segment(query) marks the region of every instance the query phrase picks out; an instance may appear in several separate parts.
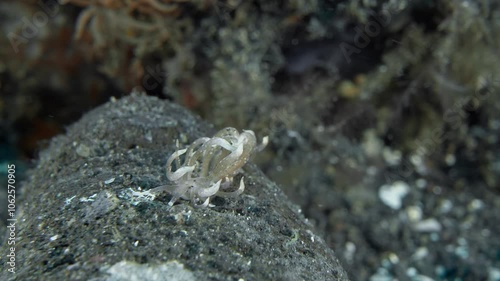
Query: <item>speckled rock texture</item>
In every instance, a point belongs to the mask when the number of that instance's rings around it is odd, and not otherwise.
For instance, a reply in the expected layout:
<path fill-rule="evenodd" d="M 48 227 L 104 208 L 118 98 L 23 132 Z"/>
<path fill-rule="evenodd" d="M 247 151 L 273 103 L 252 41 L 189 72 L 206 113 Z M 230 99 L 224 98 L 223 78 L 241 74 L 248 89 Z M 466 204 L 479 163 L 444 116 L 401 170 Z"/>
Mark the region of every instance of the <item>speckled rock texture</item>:
<path fill-rule="evenodd" d="M 168 193 L 152 200 L 146 196 L 148 190 L 167 183 L 165 162 L 176 148 L 176 140 L 185 145 L 202 136 L 211 136 L 216 130 L 180 106 L 156 98 L 134 94 L 119 100 L 113 100 L 88 113 L 77 123 L 69 127 L 66 134 L 53 139 L 48 149 L 42 152 L 37 166 L 23 185 L 23 198 L 18 215 L 16 276 L 1 268 L 1 280 L 136 280 L 233 280 L 349 280 L 333 252 L 320 237 L 316 236 L 297 206 L 290 203 L 278 186 L 272 182 L 253 164 L 247 164 L 243 169 L 246 185 L 246 191 L 236 198 L 213 198 L 210 208 L 195 208 L 182 199 L 167 212 Z M 7 252 L 5 243 L 1 252 Z"/>

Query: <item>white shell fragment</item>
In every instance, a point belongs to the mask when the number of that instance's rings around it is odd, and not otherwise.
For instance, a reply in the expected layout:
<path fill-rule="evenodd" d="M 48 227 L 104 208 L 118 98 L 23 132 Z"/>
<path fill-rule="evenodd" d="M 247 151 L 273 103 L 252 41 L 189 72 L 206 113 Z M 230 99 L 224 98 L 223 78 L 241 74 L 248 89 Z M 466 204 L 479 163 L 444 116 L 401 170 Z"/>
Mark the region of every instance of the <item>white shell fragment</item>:
<path fill-rule="evenodd" d="M 384 185 L 379 188 L 378 194 L 380 199 L 384 204 L 393 209 L 396 210 L 400 209 L 402 205 L 402 201 L 405 196 L 409 193 L 410 189 L 409 185 L 406 183 L 401 181 L 397 181 L 389 185 Z"/>
<path fill-rule="evenodd" d="M 442 228 L 441 224 L 435 219 L 433 218 L 429 218 L 416 223 L 413 225 L 413 229 L 416 231 L 421 232 L 440 232 Z"/>

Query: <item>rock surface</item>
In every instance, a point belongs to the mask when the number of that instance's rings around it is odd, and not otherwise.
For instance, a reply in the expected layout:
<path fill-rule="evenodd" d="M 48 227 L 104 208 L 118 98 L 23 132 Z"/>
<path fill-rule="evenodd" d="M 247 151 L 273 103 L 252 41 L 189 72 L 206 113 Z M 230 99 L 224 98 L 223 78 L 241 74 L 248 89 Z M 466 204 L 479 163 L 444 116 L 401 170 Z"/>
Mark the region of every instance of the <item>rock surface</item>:
<path fill-rule="evenodd" d="M 211 136 L 215 130 L 180 106 L 155 98 L 134 94 L 119 100 L 114 100 L 88 113 L 78 122 L 70 127 L 65 135 L 54 138 L 48 149 L 42 152 L 38 164 L 22 187 L 24 192 L 17 223 L 16 260 L 16 280 L 134 280 L 139 277 L 143 280 L 349 280 L 333 252 L 320 237 L 316 236 L 297 206 L 293 205 L 276 185 L 264 176 L 254 164 L 247 164 L 244 168 L 246 191 L 237 198 L 216 198 L 211 202 L 214 206 L 203 209 L 193 207 L 186 201 L 181 201 L 167 211 L 168 194 L 152 200 L 146 196 L 148 190 L 167 183 L 165 164 L 171 153 L 176 149 L 175 139 L 185 145 L 202 136 Z M 0 280 L 11 280 L 14 276 L 3 268 L 0 272 Z M 4 243 L 2 253 L 8 252 Z"/>

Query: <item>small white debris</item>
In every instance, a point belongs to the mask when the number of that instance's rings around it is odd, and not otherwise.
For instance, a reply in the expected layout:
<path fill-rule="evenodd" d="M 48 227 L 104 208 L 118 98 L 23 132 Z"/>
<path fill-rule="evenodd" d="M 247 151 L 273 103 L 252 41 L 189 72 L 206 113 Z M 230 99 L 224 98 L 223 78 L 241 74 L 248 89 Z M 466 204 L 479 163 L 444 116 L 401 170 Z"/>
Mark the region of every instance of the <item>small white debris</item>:
<path fill-rule="evenodd" d="M 414 267 L 409 267 L 406 271 L 406 275 L 411 278 L 416 276 L 418 272 Z"/>
<path fill-rule="evenodd" d="M 183 266 L 184 265 L 175 260 L 169 261 L 165 263 L 155 265 L 149 264 L 140 264 L 130 261 L 125 261 L 125 260 L 110 266 L 112 267 L 107 268 L 105 272 L 108 276 L 105 280 L 165 280 L 188 281 L 193 281 L 197 280 L 194 274 Z"/>
<path fill-rule="evenodd" d="M 310 239 L 314 244 L 315 240 L 315 236 L 313 232 L 309 230 L 305 231 L 310 235 Z"/>
<path fill-rule="evenodd" d="M 409 158 L 415 169 L 415 171 L 422 175 L 425 175 L 429 173 L 428 167 L 426 165 L 423 156 L 428 154 L 427 150 L 422 146 L 421 146 L 417 148 L 416 152 L 412 154 Z"/>
<path fill-rule="evenodd" d="M 423 164 L 423 160 L 421 155 L 417 153 L 415 153 L 411 155 L 409 159 L 410 159 L 410 161 L 413 165 L 417 167 L 422 165 Z"/>
<path fill-rule="evenodd" d="M 113 183 L 115 180 L 114 176 L 113 178 L 111 178 L 107 180 L 104 181 L 104 184 L 107 184 L 105 185 Z"/>
<path fill-rule="evenodd" d="M 496 281 L 500 280 L 500 269 L 492 267 L 488 269 L 488 281 Z"/>
<path fill-rule="evenodd" d="M 406 183 L 401 181 L 397 181 L 390 185 L 384 185 L 380 187 L 378 194 L 381 201 L 386 205 L 395 210 L 401 209 L 403 198 L 409 193 L 410 189 L 409 185 Z"/>
<path fill-rule="evenodd" d="M 435 280 L 430 277 L 423 275 L 417 275 L 411 280 L 418 281 L 433 281 Z"/>
<path fill-rule="evenodd" d="M 59 235 L 55 235 L 49 238 L 49 239 L 51 242 L 57 240 L 59 237 Z"/>
<path fill-rule="evenodd" d="M 142 202 L 144 202 L 153 201 L 156 197 L 156 195 L 149 190 L 143 191 L 136 191 L 131 188 L 125 189 L 127 190 L 122 191 L 119 197 L 125 199 L 130 200 L 131 204 L 136 205 L 137 205 Z"/>
<path fill-rule="evenodd" d="M 439 237 L 438 233 L 431 233 L 429 236 L 430 240 L 434 242 L 435 242 L 439 241 Z"/>
<path fill-rule="evenodd" d="M 145 138 L 148 142 L 152 142 L 153 141 L 153 137 L 152 132 L 148 130 L 144 136 Z"/>
<path fill-rule="evenodd" d="M 418 206 L 408 206 L 410 207 L 406 208 L 406 213 L 409 220 L 409 221 L 414 222 L 420 221 L 422 218 L 422 213 L 423 215 L 422 209 Z"/>
<path fill-rule="evenodd" d="M 378 268 L 377 272 L 371 276 L 369 277 L 369 281 L 389 281 L 393 280 L 392 276 L 389 273 L 386 268 Z"/>
<path fill-rule="evenodd" d="M 478 199 L 473 199 L 468 205 L 468 210 L 471 211 L 476 211 L 482 209 L 484 206 L 485 205 L 483 201 Z"/>
<path fill-rule="evenodd" d="M 390 148 L 386 147 L 384 147 L 382 151 L 382 154 L 385 161 L 387 163 L 391 166 L 394 166 L 400 164 L 402 158 L 402 154 L 401 151 L 397 150 L 391 150 Z"/>
<path fill-rule="evenodd" d="M 445 157 L 445 161 L 448 166 L 453 166 L 456 162 L 456 158 L 454 154 L 447 154 Z"/>
<path fill-rule="evenodd" d="M 415 183 L 418 188 L 422 189 L 426 187 L 427 185 L 427 181 L 425 179 L 419 178 L 421 179 L 417 179 Z"/>
<path fill-rule="evenodd" d="M 97 195 L 97 194 L 97 193 L 90 196 L 87 198 L 83 197 L 78 200 L 81 202 L 91 202 L 95 201 L 95 199 Z"/>
<path fill-rule="evenodd" d="M 388 257 L 387 257 L 389 261 L 393 264 L 398 264 L 400 260 L 398 256 L 397 255 L 397 254 L 390 252 L 392 253 L 389 253 Z"/>
<path fill-rule="evenodd" d="M 463 245 L 465 246 L 460 246 L 456 247 L 454 252 L 455 254 L 456 255 L 464 260 L 467 260 L 469 257 L 469 249 L 467 245 Z"/>
<path fill-rule="evenodd" d="M 363 139 L 364 138 L 362 145 L 362 147 L 365 153 L 368 157 L 378 157 L 383 148 L 384 145 L 382 141 L 377 135 L 377 133 L 375 129 L 370 129 L 365 132 Z"/>
<path fill-rule="evenodd" d="M 427 257 L 429 253 L 429 250 L 425 247 L 419 247 L 412 256 L 413 259 L 416 260 L 421 260 Z"/>
<path fill-rule="evenodd" d="M 440 204 L 438 208 L 439 211 L 444 214 L 447 213 L 448 213 L 452 210 L 453 206 L 453 203 L 448 199 L 444 199 Z"/>
<path fill-rule="evenodd" d="M 416 231 L 421 232 L 440 232 L 442 228 L 441 224 L 435 219 L 434 218 L 430 218 L 416 223 L 413 225 L 413 229 Z"/>
<path fill-rule="evenodd" d="M 77 196 L 75 195 L 71 197 L 66 199 L 65 202 L 65 206 L 67 206 L 72 203 L 70 202 Z"/>
<path fill-rule="evenodd" d="M 90 156 L 90 148 L 87 146 L 83 144 L 79 144 L 75 151 L 79 156 L 86 158 Z"/>
<path fill-rule="evenodd" d="M 356 245 L 352 242 L 348 241 L 347 243 L 346 241 L 345 247 L 344 256 L 347 261 L 352 261 L 354 257 L 354 255 L 356 251 Z"/>

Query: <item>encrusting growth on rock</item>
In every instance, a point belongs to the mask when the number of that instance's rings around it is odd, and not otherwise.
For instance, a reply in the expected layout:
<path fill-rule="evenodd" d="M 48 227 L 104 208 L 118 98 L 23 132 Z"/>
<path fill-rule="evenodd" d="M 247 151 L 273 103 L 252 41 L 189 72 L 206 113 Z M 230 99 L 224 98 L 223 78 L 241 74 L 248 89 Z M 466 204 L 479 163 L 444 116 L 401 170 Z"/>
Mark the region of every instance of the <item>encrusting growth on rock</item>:
<path fill-rule="evenodd" d="M 243 193 L 245 186 L 243 177 L 242 177 L 237 188 L 232 188 L 233 178 L 248 161 L 254 153 L 262 150 L 268 144 L 268 137 L 264 137 L 261 144 L 258 145 L 256 139 L 254 132 L 250 130 L 243 130 L 240 134 L 236 128 L 228 127 L 216 133 L 212 138 L 206 137 L 199 138 L 186 148 L 175 151 L 169 158 L 167 162 L 167 178 L 175 184 L 159 186 L 151 191 L 156 193 L 167 191 L 173 196 L 168 204 L 169 208 L 180 198 L 189 200 L 197 207 L 207 207 L 211 197 L 215 195 L 227 197 L 233 197 Z"/>

